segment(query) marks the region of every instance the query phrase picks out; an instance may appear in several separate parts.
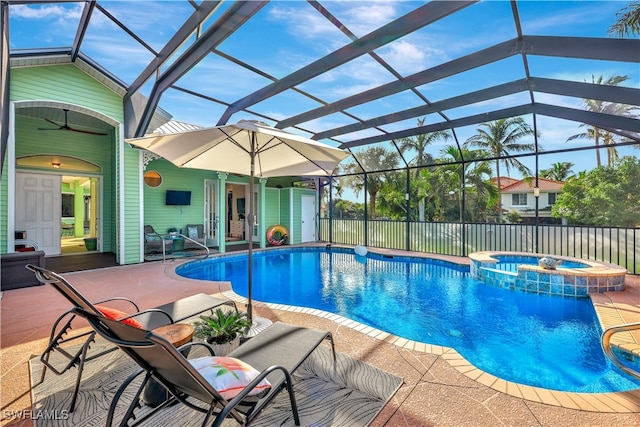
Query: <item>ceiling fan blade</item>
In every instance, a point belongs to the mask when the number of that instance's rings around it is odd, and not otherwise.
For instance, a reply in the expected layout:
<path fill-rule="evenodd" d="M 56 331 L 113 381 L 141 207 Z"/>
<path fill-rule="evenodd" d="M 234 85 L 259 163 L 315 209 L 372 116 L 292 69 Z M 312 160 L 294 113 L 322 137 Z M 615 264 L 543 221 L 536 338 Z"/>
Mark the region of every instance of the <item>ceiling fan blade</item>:
<path fill-rule="evenodd" d="M 53 129 L 49 128 L 38 128 L 38 130 L 50 131 L 54 131 L 63 130 L 65 129 L 61 127 Z"/>
<path fill-rule="evenodd" d="M 61 128 L 65 126 L 58 124 L 60 123 L 57 123 L 50 119 L 46 118 L 44 118 L 44 120 L 55 125 L 60 127 Z"/>

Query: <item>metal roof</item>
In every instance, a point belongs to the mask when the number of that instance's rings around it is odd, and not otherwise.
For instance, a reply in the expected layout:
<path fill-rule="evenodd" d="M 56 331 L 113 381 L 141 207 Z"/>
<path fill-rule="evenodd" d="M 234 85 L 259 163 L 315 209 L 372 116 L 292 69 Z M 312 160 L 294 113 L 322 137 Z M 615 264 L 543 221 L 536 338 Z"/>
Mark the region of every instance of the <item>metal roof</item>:
<path fill-rule="evenodd" d="M 398 6 L 393 17 L 373 24 L 349 17 L 342 2 L 219 1 L 139 3 L 141 16 L 122 16 L 117 9 L 120 2 L 94 1 L 33 2 L 2 0 L 2 22 L 7 24 L 15 6 L 58 3 L 80 7 L 76 27 L 68 30 L 69 47 L 51 50 L 48 60 L 66 60 L 105 72 L 91 74 L 124 96 L 126 137 L 140 136 L 154 129 L 152 118 L 160 103 L 173 115 L 171 98 L 190 99 L 194 108 L 209 112 L 209 127 L 244 118 L 255 119 L 351 150 L 379 143 L 394 149 L 393 141 L 443 129 L 452 132 L 454 144 L 463 145 L 457 131 L 496 119 L 523 116 L 537 129 L 545 119 L 596 126 L 619 136 L 616 145 L 623 146 L 640 142 L 640 121 L 636 116 L 618 115 L 616 111 L 598 112 L 575 108 L 575 100 L 591 99 L 640 107 L 640 91 L 636 75 L 628 85 L 610 86 L 568 78 L 577 63 L 588 62 L 595 72 L 602 63 L 602 74 L 637 69 L 640 62 L 640 40 L 636 37 L 586 37 L 579 33 L 566 33 L 560 17 L 550 1 L 546 18 L 558 24 L 551 30 L 539 30 L 530 15 L 531 1 L 478 2 L 474 1 L 388 2 L 359 3 L 364 7 Z M 124 77 L 117 74 L 118 63 L 99 66 L 93 50 L 86 52 L 88 34 L 97 35 L 105 22 L 120 29 L 123 37 L 114 43 L 127 43 L 144 53 L 136 75 Z M 285 34 L 283 20 L 273 18 L 276 11 L 292 20 L 313 19 L 343 41 L 301 45 L 288 37 L 270 38 L 269 33 Z M 400 50 L 411 36 L 426 43 L 417 45 L 416 56 L 428 55 L 437 34 L 447 33 L 461 45 L 445 49 L 447 54 L 409 69 L 386 49 Z M 159 43 L 157 34 L 137 30 L 137 20 L 143 19 L 146 7 L 163 11 L 166 21 L 158 24 L 163 38 Z M 43 59 L 47 52 L 33 48 L 11 49 L 11 66 L 30 66 Z M 345 69 L 362 72 L 353 88 L 341 92 L 330 86 L 333 73 L 345 73 Z M 245 30 L 267 15 L 272 18 L 264 29 L 264 40 L 246 39 L 252 34 Z M 253 59 L 251 53 L 266 46 L 274 53 L 271 61 Z M 228 89 L 222 81 L 222 73 L 244 83 Z M 366 81 L 366 72 L 374 67 L 385 75 Z M 474 18 L 489 9 L 491 18 L 482 22 Z M 582 7 L 605 5 L 613 2 L 582 2 Z M 555 72 L 537 74 L 550 61 Z M 11 43 L 10 25 L 4 25 L 4 39 Z M 8 97 L 7 80 L 2 74 L 3 97 Z M 473 82 L 472 89 L 461 90 L 461 81 Z M 413 153 L 404 153 L 404 164 L 410 164 Z M 452 87 L 448 94 L 436 89 L 439 85 Z M 6 46 L 4 42 L 2 61 L 7 64 Z M 421 127 L 415 123 L 425 116 L 427 121 Z M 3 143 L 7 121 L 3 113 Z M 592 149 L 585 143 L 576 149 Z M 626 4 L 613 1 L 618 9 Z M 556 150 L 559 154 L 574 148 Z M 299 37 L 306 36 L 301 26 Z M 535 138 L 536 148 L 542 144 Z"/>

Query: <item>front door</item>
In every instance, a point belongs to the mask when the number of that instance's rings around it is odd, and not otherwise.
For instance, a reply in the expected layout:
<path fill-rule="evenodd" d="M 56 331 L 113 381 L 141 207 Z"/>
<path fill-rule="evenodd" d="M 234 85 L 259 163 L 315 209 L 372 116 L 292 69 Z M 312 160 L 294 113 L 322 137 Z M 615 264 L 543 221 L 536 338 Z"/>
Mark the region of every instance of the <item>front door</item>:
<path fill-rule="evenodd" d="M 315 196 L 301 196 L 301 243 L 315 241 L 316 239 L 316 233 Z"/>
<path fill-rule="evenodd" d="M 35 241 L 40 249 L 45 251 L 46 255 L 58 255 L 61 251 L 60 239 L 61 231 L 61 176 L 57 175 L 22 173 L 16 173 L 15 218 L 15 224 L 16 230 L 27 231 L 27 239 Z"/>

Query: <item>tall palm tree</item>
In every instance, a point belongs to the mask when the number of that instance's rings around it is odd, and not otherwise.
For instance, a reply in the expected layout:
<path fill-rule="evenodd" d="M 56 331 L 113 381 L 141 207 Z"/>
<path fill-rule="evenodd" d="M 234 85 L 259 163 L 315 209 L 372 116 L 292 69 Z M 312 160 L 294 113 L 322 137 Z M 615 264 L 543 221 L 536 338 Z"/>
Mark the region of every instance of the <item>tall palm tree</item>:
<path fill-rule="evenodd" d="M 636 107 L 627 105 L 607 102 L 599 100 L 588 99 L 584 99 L 583 103 L 586 110 L 594 112 L 623 116 L 629 116 Z M 596 156 L 597 166 L 601 166 L 600 145 L 601 139 L 606 145 L 611 145 L 615 142 L 613 134 L 608 133 L 594 126 L 588 126 L 587 131 L 569 137 L 567 141 L 578 139 L 593 139 L 596 147 Z M 597 79 L 592 74 L 592 83 L 604 85 L 617 86 L 630 78 L 626 75 L 622 76 L 618 75 L 612 76 L 605 80 L 601 74 Z M 612 145 L 607 149 L 609 161 L 617 157 L 617 153 Z M 580 127 L 587 126 L 586 124 L 581 124 Z"/>
<path fill-rule="evenodd" d="M 416 157 L 409 163 L 417 166 L 422 166 L 430 164 L 433 164 L 433 157 L 426 152 L 428 146 L 440 139 L 447 141 L 452 137 L 448 131 L 437 131 L 429 133 L 417 135 L 412 137 L 406 137 L 399 140 L 399 148 L 403 155 L 406 151 L 413 150 L 417 152 Z M 427 117 L 417 120 L 418 127 L 423 126 Z"/>
<path fill-rule="evenodd" d="M 571 168 L 575 165 L 570 162 L 557 162 L 553 163 L 549 169 L 540 170 L 540 176 L 543 178 L 558 181 L 566 181 L 569 177 L 573 175 Z"/>
<path fill-rule="evenodd" d="M 616 22 L 609 28 L 609 33 L 620 37 L 634 35 L 640 35 L 640 1 L 634 1 L 619 11 L 616 15 L 618 18 Z"/>
<path fill-rule="evenodd" d="M 459 150 L 457 146 L 450 145 L 441 150 L 442 157 L 441 161 L 447 162 L 452 160 L 456 162 L 462 162 L 463 158 L 466 163 L 460 163 L 445 165 L 437 169 L 446 171 L 444 173 L 448 176 L 449 190 L 454 192 L 458 201 L 460 216 L 460 222 L 466 213 L 466 208 L 463 212 L 462 201 L 462 188 L 464 185 L 465 191 L 465 199 L 471 199 L 471 191 L 478 202 L 481 199 L 486 200 L 485 208 L 498 201 L 498 188 L 490 179 L 492 172 L 490 161 L 480 160 L 489 157 L 484 150 L 471 150 L 465 146 Z M 464 175 L 464 182 L 461 180 Z M 476 215 L 471 215 L 472 218 Z"/>
<path fill-rule="evenodd" d="M 385 181 L 387 175 L 383 172 L 375 173 L 376 170 L 390 170 L 398 167 L 399 158 L 399 154 L 394 151 L 388 150 L 380 146 L 371 146 L 362 151 L 354 154 L 359 163 L 351 162 L 344 165 L 343 170 L 348 174 L 358 174 L 347 177 L 347 185 L 354 189 L 357 195 L 364 187 L 364 172 L 367 171 L 367 188 L 366 190 L 369 195 L 369 218 L 374 220 L 376 213 L 375 214 L 376 199 L 377 195 Z"/>
<path fill-rule="evenodd" d="M 477 128 L 477 134 L 471 137 L 465 142 L 465 146 L 476 146 L 489 152 L 491 156 L 496 158 L 496 168 L 497 184 L 499 192 L 501 192 L 501 178 L 500 163 L 504 165 L 508 174 L 511 168 L 515 168 L 524 176 L 530 176 L 532 172 L 522 163 L 516 159 L 507 157 L 500 159 L 500 157 L 508 156 L 514 153 L 523 152 L 531 152 L 535 150 L 535 143 L 520 143 L 519 140 L 526 137 L 535 135 L 533 128 L 526 123 L 520 116 L 514 118 L 500 119 L 495 121 L 481 124 L 481 128 Z M 498 218 L 500 223 L 502 222 L 502 209 L 500 202 Z"/>
<path fill-rule="evenodd" d="M 433 157 L 427 153 L 427 147 L 438 140 L 442 140 L 446 141 L 451 138 L 451 134 L 447 131 L 437 131 L 431 133 L 416 135 L 417 136 L 403 138 L 399 140 L 399 147 L 401 154 L 412 150 L 417 153 L 415 158 L 409 163 L 417 166 L 423 166 L 434 163 Z M 419 221 L 424 221 L 425 203 L 425 198 L 420 198 L 418 203 L 419 217 Z M 426 119 L 426 117 L 417 120 L 418 127 L 423 126 Z M 420 168 L 415 170 L 414 179 L 419 179 Z"/>

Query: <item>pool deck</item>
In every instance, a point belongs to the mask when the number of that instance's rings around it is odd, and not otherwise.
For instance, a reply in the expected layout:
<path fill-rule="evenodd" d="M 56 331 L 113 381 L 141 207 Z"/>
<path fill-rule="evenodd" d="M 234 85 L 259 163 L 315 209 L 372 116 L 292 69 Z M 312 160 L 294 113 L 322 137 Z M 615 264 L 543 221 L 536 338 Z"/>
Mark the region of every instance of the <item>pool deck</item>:
<path fill-rule="evenodd" d="M 342 317 L 312 309 L 259 303 L 255 303 L 253 312 L 262 317 L 331 331 L 334 335 L 337 350 L 403 378 L 404 384 L 373 422 L 371 426 L 479 426 L 510 425 L 563 426 L 640 425 L 640 389 L 622 393 L 586 394 L 559 392 L 507 382 L 481 371 L 470 364 L 453 349 L 406 340 L 374 329 Z M 30 378 L 28 360 L 39 355 L 47 344 L 50 326 L 60 313 L 68 307 L 68 303 L 49 286 L 38 286 L 3 292 L 0 302 L 1 330 L 1 364 L 0 391 L 2 411 L 2 425 L 32 426 L 31 419 L 10 419 L 7 411 L 31 410 Z M 67 279 L 91 300 L 99 300 L 116 295 L 129 297 L 145 309 L 201 292 L 214 295 L 221 293 L 236 300 L 241 308 L 244 300 L 232 292 L 228 283 L 178 278 L 173 271 L 180 261 L 170 263 L 156 262 L 63 274 Z M 627 276 L 625 291 L 600 294 L 591 297 L 604 329 L 615 324 L 640 321 L 640 276 Z M 622 344 L 640 349 L 640 336 L 627 333 Z M 469 263 L 467 258 L 424 255 L 463 264 Z M 399 251 L 375 251 L 389 254 L 418 255 Z"/>

